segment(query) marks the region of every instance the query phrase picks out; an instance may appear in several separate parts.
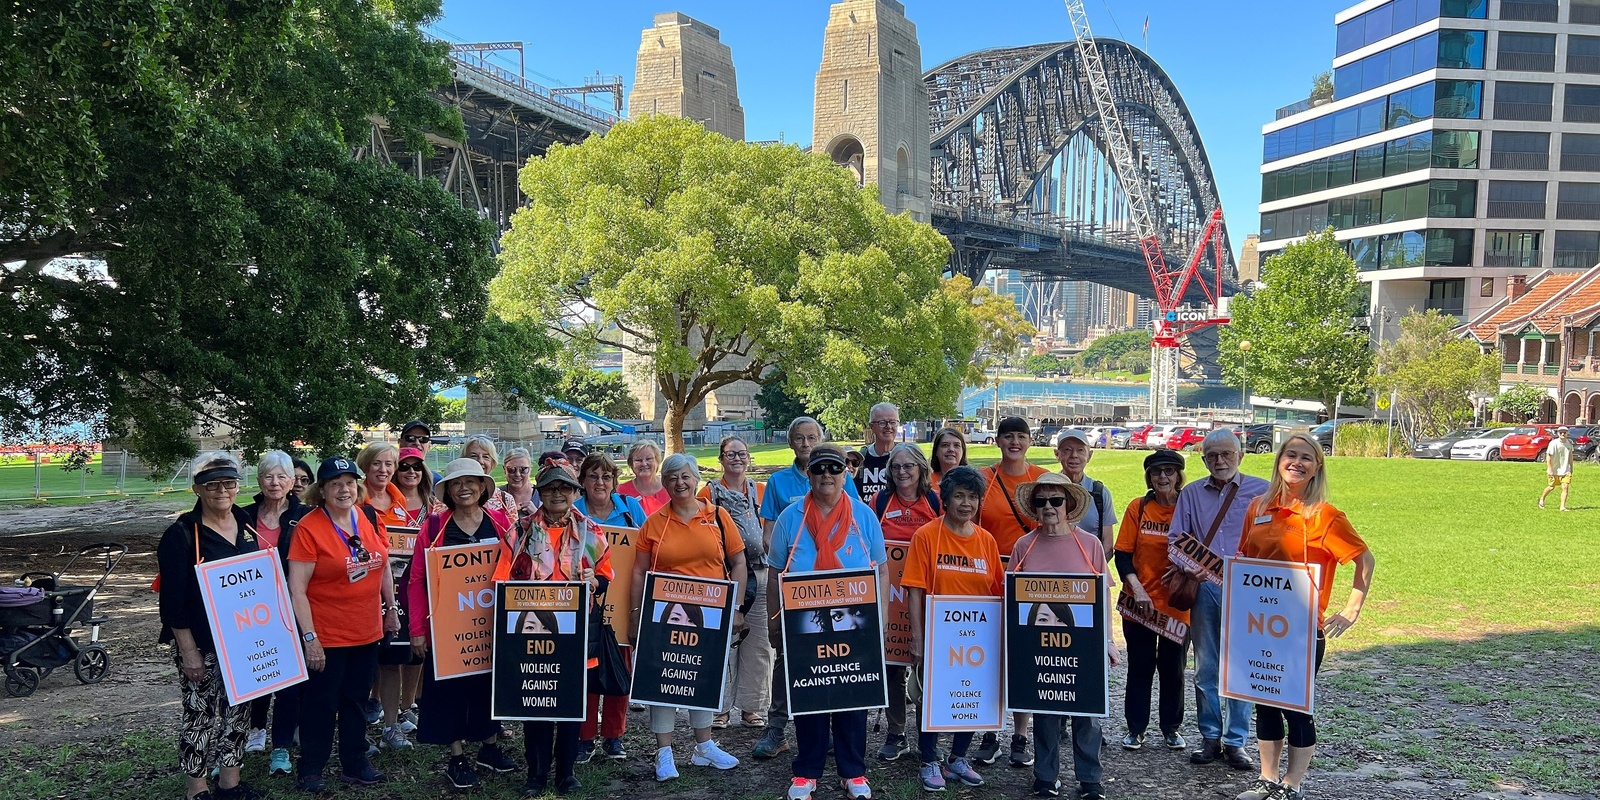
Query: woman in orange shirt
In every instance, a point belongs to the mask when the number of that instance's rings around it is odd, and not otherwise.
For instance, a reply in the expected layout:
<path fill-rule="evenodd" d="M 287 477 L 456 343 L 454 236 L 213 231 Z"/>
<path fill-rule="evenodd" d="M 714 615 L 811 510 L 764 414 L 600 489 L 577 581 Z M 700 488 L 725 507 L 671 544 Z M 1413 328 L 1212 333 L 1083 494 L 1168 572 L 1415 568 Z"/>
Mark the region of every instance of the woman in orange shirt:
<path fill-rule="evenodd" d="M 573 507 L 582 487 L 566 467 L 556 464 L 541 468 L 534 485 L 542 503 L 538 509 L 520 519 L 520 534 L 502 542 L 493 580 L 587 581 L 592 599 L 587 622 L 592 627 L 601 623 L 603 606 L 598 599 L 614 576 L 606 536 L 597 523 Z M 528 772 L 521 796 L 528 797 L 544 793 L 553 768 L 559 794 L 570 794 L 582 789 L 574 774 L 581 721 L 563 722 L 523 722 L 524 750 Z M 592 650 L 586 664 L 592 669 L 599 664 Z"/>
<path fill-rule="evenodd" d="M 733 596 L 742 601 L 748 576 L 742 536 L 727 511 L 697 498 L 700 476 L 698 466 L 693 457 L 680 453 L 668 457 L 662 465 L 661 478 L 671 501 L 648 517 L 635 540 L 635 556 L 630 611 L 630 630 L 638 630 L 647 571 L 692 577 L 724 579 L 736 582 Z M 689 710 L 689 720 L 696 742 L 690 763 L 725 770 L 737 767 L 739 760 L 721 749 L 711 736 L 714 711 Z M 650 727 L 656 738 L 655 777 L 659 783 L 679 777 L 671 746 L 676 709 L 657 706 L 650 708 Z M 745 625 L 743 614 L 749 607 L 736 607 L 731 629 L 735 634 Z"/>
<path fill-rule="evenodd" d="M 1371 586 L 1375 565 L 1374 556 L 1343 513 L 1326 501 L 1327 485 L 1322 447 L 1303 434 L 1294 434 L 1280 447 L 1268 492 L 1251 503 L 1239 549 L 1239 556 L 1320 565 L 1318 601 L 1320 626 L 1315 647 L 1315 664 L 1319 669 L 1325 650 L 1325 637 L 1339 637 L 1357 621 Z M 1304 713 L 1257 703 L 1256 708 L 1258 742 L 1261 756 L 1261 776 L 1238 800 L 1301 800 L 1301 786 L 1314 754 L 1316 733 L 1313 717 Z M 1341 612 L 1325 617 L 1338 564 L 1356 563 L 1352 590 Z M 1280 780 L 1279 761 L 1284 754 L 1287 733 L 1287 768 Z"/>
<path fill-rule="evenodd" d="M 1180 489 L 1184 483 L 1184 457 L 1175 451 L 1163 449 L 1152 452 L 1143 461 L 1148 494 L 1131 502 L 1124 513 L 1114 549 L 1115 564 L 1124 581 L 1125 589 L 1139 609 L 1156 611 L 1187 625 L 1190 614 L 1171 607 L 1161 578 L 1168 566 L 1168 531 Z M 1125 717 L 1128 732 L 1121 745 L 1128 751 L 1142 748 L 1150 718 L 1150 696 L 1154 678 L 1160 674 L 1159 723 L 1165 745 L 1172 750 L 1184 750 L 1187 744 L 1179 732 L 1184 716 L 1184 643 L 1172 641 L 1140 622 L 1124 616 L 1122 626 L 1127 647 L 1128 682 L 1125 694 Z"/>
<path fill-rule="evenodd" d="M 901 582 L 906 591 L 912 629 L 911 650 L 914 659 L 921 661 L 925 639 L 924 598 L 928 595 L 1002 596 L 1003 592 L 1001 557 L 993 535 L 975 522 L 987 487 L 983 476 L 971 467 L 954 467 L 943 476 L 940 487 L 944 515 L 917 530 L 910 541 Z M 972 732 L 953 733 L 950 757 L 941 765 L 937 757 L 938 733 L 920 732 L 921 780 L 925 791 L 943 791 L 947 780 L 957 780 L 969 786 L 982 786 L 983 780 L 965 758 L 974 736 Z"/>

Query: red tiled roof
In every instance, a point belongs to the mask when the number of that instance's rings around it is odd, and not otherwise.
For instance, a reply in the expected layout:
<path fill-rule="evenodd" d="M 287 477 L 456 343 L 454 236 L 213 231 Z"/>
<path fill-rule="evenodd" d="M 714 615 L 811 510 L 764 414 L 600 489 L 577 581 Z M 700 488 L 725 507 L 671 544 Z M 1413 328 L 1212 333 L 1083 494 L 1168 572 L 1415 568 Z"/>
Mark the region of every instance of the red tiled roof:
<path fill-rule="evenodd" d="M 1562 318 L 1583 312 L 1600 303 L 1600 274 L 1593 268 L 1578 276 L 1580 279 L 1572 283 L 1563 291 L 1557 293 L 1545 307 L 1540 309 L 1527 321 L 1543 333 L 1547 334 L 1559 332 Z"/>
<path fill-rule="evenodd" d="M 1543 306 L 1588 273 L 1563 273 L 1559 274 L 1548 274 L 1530 284 L 1525 295 L 1496 307 L 1468 325 L 1468 333 L 1481 342 L 1494 342 L 1504 326 L 1526 322 L 1530 316 L 1542 311 Z"/>

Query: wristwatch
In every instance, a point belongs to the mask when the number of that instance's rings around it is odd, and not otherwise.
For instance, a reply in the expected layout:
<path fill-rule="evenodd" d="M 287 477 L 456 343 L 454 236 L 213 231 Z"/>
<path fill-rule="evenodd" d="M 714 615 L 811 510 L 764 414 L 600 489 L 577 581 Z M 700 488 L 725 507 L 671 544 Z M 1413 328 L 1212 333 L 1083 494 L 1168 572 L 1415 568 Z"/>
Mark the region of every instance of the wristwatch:
<path fill-rule="evenodd" d="M 302 634 L 302 642 L 309 643 L 316 641 L 318 637 L 316 631 L 308 631 Z"/>

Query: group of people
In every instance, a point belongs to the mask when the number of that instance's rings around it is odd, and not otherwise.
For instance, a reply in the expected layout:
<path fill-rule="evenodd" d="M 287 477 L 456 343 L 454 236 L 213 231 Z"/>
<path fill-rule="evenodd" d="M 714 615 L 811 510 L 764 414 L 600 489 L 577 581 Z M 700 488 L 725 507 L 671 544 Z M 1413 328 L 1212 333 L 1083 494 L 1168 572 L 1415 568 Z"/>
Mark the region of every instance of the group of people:
<path fill-rule="evenodd" d="M 789 750 L 779 575 L 842 568 L 876 569 L 886 588 L 887 545 L 902 545 L 914 659 L 919 665 L 923 640 L 922 599 L 929 595 L 1002 595 L 1004 571 L 1116 574 L 1132 603 L 1188 625 L 1188 640 L 1178 643 L 1130 617 L 1123 620 L 1126 659 L 1106 636 L 1110 665 L 1127 661 L 1124 749 L 1145 748 L 1155 679 L 1161 682 L 1156 714 L 1163 747 L 1183 751 L 1185 651 L 1193 644 L 1199 743 L 1189 760 L 1256 770 L 1246 745 L 1252 706 L 1218 695 L 1222 588 L 1203 576 L 1190 608 L 1175 607 L 1167 588 L 1169 544 L 1183 534 L 1203 539 L 1211 552 L 1321 565 L 1318 665 L 1325 641 L 1356 623 L 1372 580 L 1373 557 L 1344 515 L 1327 502 L 1322 449 L 1305 436 L 1293 436 L 1280 447 L 1270 481 L 1239 473 L 1241 444 L 1230 431 L 1212 432 L 1199 448 L 1208 477 L 1186 485 L 1184 456 L 1161 450 L 1144 459 L 1145 493 L 1118 513 L 1106 486 L 1085 473 L 1094 452 L 1081 432 L 1065 431 L 1055 451 L 1060 473 L 1029 463 L 1029 423 L 1010 417 L 996 427 L 1001 461 L 982 470 L 968 465 L 965 435 L 947 427 L 933 436 L 930 459 L 917 445 L 899 442 L 898 408 L 874 405 L 856 469 L 815 419 L 799 417 L 786 430 L 794 461 L 762 483 L 751 477 L 749 447 L 732 437 L 720 444 L 720 476 L 705 482 L 695 459 L 640 441 L 626 455 L 633 479 L 621 484 L 618 465 L 574 440 L 535 459 L 524 449 L 507 453 L 503 487 L 490 477 L 499 459 L 492 440 L 474 436 L 440 475 L 426 465 L 430 428 L 418 421 L 403 429 L 400 446 L 372 443 L 355 459 L 329 457 L 315 470 L 274 450 L 258 462 L 261 493 L 249 507 L 234 503 L 242 476 L 239 461 L 223 453 L 203 453 L 192 466 L 196 505 L 166 532 L 160 545 L 162 641 L 173 641 L 184 704 L 179 764 L 188 777 L 187 798 L 261 798 L 238 778 L 245 751 L 264 749 L 270 709 L 273 773 L 295 773 L 303 791 L 325 791 L 325 767 L 337 740 L 341 781 L 368 786 L 386 780 L 373 766 L 366 728 L 381 718 L 383 747 L 410 747 L 407 737 L 450 748 L 445 775 L 456 789 L 478 784 L 477 769 L 501 773 L 517 769 L 501 745 L 512 732 L 490 717 L 489 675 L 435 679 L 429 660 L 426 576 L 389 552 L 389 526 L 419 528 L 409 562 L 421 564 L 427 548 L 494 541 L 500 548 L 494 579 L 587 581 L 592 589 L 591 624 L 599 624 L 614 571 L 604 525 L 635 529 L 631 596 L 609 602 L 636 631 L 646 571 L 731 581 L 737 598 L 723 710 L 690 710 L 691 765 L 732 770 L 741 762 L 720 747 L 713 732 L 736 723 L 765 729 L 750 754 L 765 760 Z M 242 708 L 227 705 L 192 565 L 260 549 L 276 549 L 283 558 L 310 679 Z M 523 722 L 524 796 L 579 790 L 575 766 L 595 758 L 624 759 L 629 696 L 593 693 L 583 722 Z M 890 666 L 882 761 L 909 755 L 913 733 L 926 791 L 984 784 L 976 767 L 996 763 L 1003 747 L 997 733 L 955 733 L 942 753 L 939 734 L 919 731 L 920 667 Z M 1006 755 L 1011 767 L 1032 768 L 1036 795 L 1059 797 L 1062 740 L 1069 740 L 1078 798 L 1104 798 L 1098 718 L 1016 713 Z M 848 798 L 867 798 L 868 711 L 796 715 L 790 800 L 810 800 L 830 754 Z M 1316 741 L 1315 723 L 1306 713 L 1255 706 L 1260 774 L 1238 800 L 1299 800 Z M 677 709 L 650 708 L 656 780 L 679 776 L 673 740 Z M 1326 616 L 1336 565 L 1355 563 L 1353 588 L 1341 612 Z M 287 749 L 298 736 L 299 762 L 291 768 Z"/>

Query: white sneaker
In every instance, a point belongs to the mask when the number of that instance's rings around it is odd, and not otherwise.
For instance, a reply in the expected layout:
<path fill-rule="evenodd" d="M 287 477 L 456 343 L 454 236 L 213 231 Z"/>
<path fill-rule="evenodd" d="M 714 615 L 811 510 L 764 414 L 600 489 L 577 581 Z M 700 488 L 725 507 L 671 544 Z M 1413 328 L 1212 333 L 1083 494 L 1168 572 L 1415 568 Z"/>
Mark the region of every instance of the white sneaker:
<path fill-rule="evenodd" d="M 791 786 L 788 791 L 787 796 L 788 800 L 811 800 L 812 794 L 816 786 L 816 781 L 811 779 L 796 777 L 791 780 Z"/>
<path fill-rule="evenodd" d="M 403 749 L 410 748 L 414 745 L 406 738 L 405 734 L 398 725 L 385 727 L 380 740 L 380 747 L 387 749 Z"/>
<path fill-rule="evenodd" d="M 416 711 L 410 709 L 401 712 L 398 716 L 398 726 L 403 733 L 411 734 L 417 729 L 417 724 L 418 720 Z"/>
<path fill-rule="evenodd" d="M 848 797 L 852 800 L 871 800 L 872 793 L 866 777 L 862 776 L 842 780 L 843 787 Z"/>
<path fill-rule="evenodd" d="M 679 777 L 671 747 L 662 747 L 657 750 L 656 754 L 655 777 L 658 782 L 663 782 L 676 779 Z"/>
<path fill-rule="evenodd" d="M 714 740 L 709 740 L 704 742 L 696 744 L 691 759 L 691 763 L 696 766 L 711 766 L 720 770 L 728 770 L 737 767 L 740 763 L 738 759 L 722 750 Z"/>
<path fill-rule="evenodd" d="M 250 753 L 265 752 L 268 732 L 264 729 L 252 729 L 249 734 L 245 748 L 245 752 Z"/>

